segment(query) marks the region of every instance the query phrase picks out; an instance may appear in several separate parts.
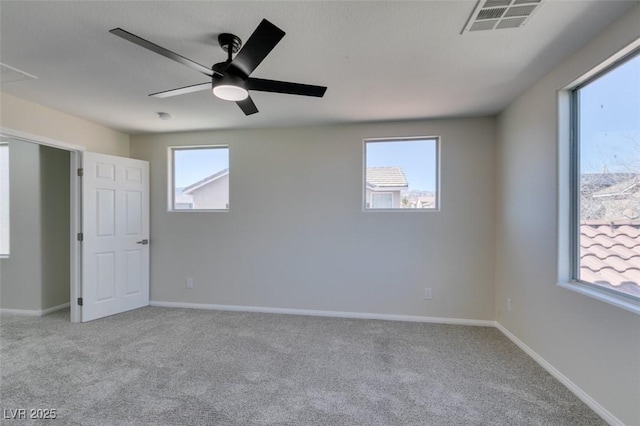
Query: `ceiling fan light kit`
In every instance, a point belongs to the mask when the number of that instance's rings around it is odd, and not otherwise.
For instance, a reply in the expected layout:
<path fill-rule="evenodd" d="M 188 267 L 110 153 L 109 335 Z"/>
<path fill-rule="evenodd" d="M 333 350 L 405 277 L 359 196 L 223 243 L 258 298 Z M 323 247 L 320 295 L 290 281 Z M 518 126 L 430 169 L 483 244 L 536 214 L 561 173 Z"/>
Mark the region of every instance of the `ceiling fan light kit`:
<path fill-rule="evenodd" d="M 249 95 L 248 91 L 242 87 L 235 85 L 226 84 L 222 84 L 213 87 L 213 94 L 220 99 L 228 101 L 241 101 L 246 99 Z"/>
<path fill-rule="evenodd" d="M 120 28 L 110 30 L 111 33 L 135 44 L 187 66 L 201 73 L 211 77 L 211 83 L 203 83 L 152 94 L 150 96 L 162 98 L 180 95 L 208 89 L 210 88 L 215 96 L 226 101 L 234 101 L 247 116 L 258 112 L 257 108 L 250 97 L 249 90 L 316 97 L 323 97 L 327 87 L 255 78 L 250 77 L 251 74 L 284 36 L 285 32 L 264 18 L 243 46 L 240 38 L 232 34 L 224 33 L 219 35 L 218 40 L 220 46 L 227 54 L 227 61 L 214 64 L 210 69 Z"/>

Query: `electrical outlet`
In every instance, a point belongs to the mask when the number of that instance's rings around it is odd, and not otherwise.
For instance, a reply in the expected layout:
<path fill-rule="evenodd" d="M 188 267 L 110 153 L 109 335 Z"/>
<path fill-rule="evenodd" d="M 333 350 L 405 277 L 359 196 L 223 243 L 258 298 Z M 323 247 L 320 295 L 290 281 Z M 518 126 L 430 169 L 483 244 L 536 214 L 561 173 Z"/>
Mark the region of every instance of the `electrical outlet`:
<path fill-rule="evenodd" d="M 186 278 L 185 282 L 187 290 L 188 289 L 193 289 L 194 283 L 193 278 Z"/>
<path fill-rule="evenodd" d="M 424 288 L 424 299 L 428 300 L 432 299 L 432 289 L 430 288 Z"/>
<path fill-rule="evenodd" d="M 511 298 L 507 298 L 506 303 L 507 311 L 511 312 L 512 310 L 512 300 Z"/>

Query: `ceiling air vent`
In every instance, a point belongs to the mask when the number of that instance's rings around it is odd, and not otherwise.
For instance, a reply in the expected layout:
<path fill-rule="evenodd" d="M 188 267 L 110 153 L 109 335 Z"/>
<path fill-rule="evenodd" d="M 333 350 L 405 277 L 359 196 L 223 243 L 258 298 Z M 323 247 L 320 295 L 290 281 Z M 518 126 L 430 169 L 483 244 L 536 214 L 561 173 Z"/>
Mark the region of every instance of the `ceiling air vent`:
<path fill-rule="evenodd" d="M 526 24 L 535 11 L 538 10 L 542 0 L 480 0 L 476 6 L 468 21 L 463 29 L 462 34 L 468 32 L 482 31 L 511 28 L 518 28 Z"/>
<path fill-rule="evenodd" d="M 37 77 L 25 72 L 2 63 L 0 63 L 0 83 L 2 84 L 15 82 L 33 79 L 37 79 Z"/>

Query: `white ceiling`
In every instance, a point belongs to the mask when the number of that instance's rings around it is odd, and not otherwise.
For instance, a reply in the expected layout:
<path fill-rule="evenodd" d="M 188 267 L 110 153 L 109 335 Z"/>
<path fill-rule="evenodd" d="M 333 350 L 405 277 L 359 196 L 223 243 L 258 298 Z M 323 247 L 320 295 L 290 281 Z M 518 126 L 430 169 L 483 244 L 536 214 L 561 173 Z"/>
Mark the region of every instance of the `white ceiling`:
<path fill-rule="evenodd" d="M 38 79 L 2 84 L 1 91 L 131 134 L 188 130 L 282 126 L 462 116 L 491 115 L 497 113 L 552 68 L 639 1 L 617 1 L 545 0 L 531 20 L 522 28 L 460 34 L 476 4 L 476 0 L 443 1 L 284 1 L 233 2 L 207 1 L 88 1 L 74 2 L 0 1 L 0 62 L 37 76 Z M 236 105 L 215 98 L 207 91 L 163 99 L 151 98 L 147 94 L 208 81 L 206 76 L 108 33 L 117 26 L 207 66 L 226 59 L 216 40 L 218 32 L 231 32 L 246 40 L 264 17 L 286 31 L 285 37 L 251 76 L 255 77 L 329 86 L 324 99 L 259 92 L 251 92 L 260 113 L 246 117 Z M 174 118 L 165 122 L 157 117 L 157 111 L 169 112 Z"/>

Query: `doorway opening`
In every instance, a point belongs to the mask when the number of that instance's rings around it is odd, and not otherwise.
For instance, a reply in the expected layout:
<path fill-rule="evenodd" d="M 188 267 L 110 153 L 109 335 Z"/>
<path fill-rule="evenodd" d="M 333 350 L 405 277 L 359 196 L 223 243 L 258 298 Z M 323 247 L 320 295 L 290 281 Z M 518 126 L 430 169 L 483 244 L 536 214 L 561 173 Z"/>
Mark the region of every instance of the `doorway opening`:
<path fill-rule="evenodd" d="M 70 322 L 80 322 L 80 310 L 75 302 L 79 294 L 80 253 L 76 236 L 80 230 L 80 191 L 77 174 L 84 148 L 66 143 L 8 129 L 0 128 L 0 139 L 8 148 L 9 161 L 8 166 L 9 194 L 3 194 L 2 204 L 8 207 L 8 220 L 10 226 L 3 226 L 3 241 L 7 241 L 8 247 L 3 250 L 0 269 L 2 304 L 0 308 L 3 312 L 37 316 L 70 307 Z"/>

